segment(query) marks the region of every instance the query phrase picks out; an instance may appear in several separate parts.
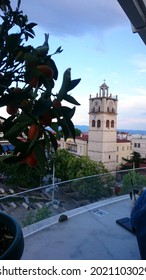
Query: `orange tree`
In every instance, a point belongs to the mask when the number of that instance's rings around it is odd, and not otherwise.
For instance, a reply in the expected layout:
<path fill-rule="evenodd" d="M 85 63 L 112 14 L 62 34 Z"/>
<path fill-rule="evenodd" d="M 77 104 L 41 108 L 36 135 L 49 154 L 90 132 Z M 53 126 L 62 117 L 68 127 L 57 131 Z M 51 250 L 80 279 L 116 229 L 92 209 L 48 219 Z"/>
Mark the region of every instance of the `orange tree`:
<path fill-rule="evenodd" d="M 45 38 L 44 42 L 41 46 L 35 47 L 28 44 L 28 39 L 36 37 L 33 28 L 37 25 L 32 22 L 28 22 L 27 16 L 23 14 L 20 8 L 21 1 L 19 0 L 15 9 L 13 9 L 10 0 L 0 0 L 1 19 L 0 28 L 0 107 L 6 106 L 6 110 L 9 115 L 7 118 L 1 116 L 2 121 L 0 125 L 0 129 L 4 134 L 4 138 L 8 140 L 14 147 L 13 154 L 5 160 L 9 163 L 15 162 L 24 163 L 31 167 L 39 166 L 44 169 L 47 165 L 47 161 L 46 151 L 49 151 L 51 146 L 56 152 L 57 148 L 57 141 L 54 133 L 61 127 L 66 140 L 69 136 L 75 137 L 75 131 L 72 119 L 75 112 L 75 106 L 79 104 L 68 92 L 75 88 L 80 81 L 80 79 L 71 80 L 71 69 L 69 68 L 64 72 L 62 84 L 58 93 L 53 93 L 54 86 L 58 76 L 58 70 L 52 56 L 62 52 L 62 48 L 60 46 L 53 54 L 49 54 L 49 45 L 48 43 L 49 35 L 45 33 Z M 63 100 L 74 105 L 72 108 L 62 105 Z"/>

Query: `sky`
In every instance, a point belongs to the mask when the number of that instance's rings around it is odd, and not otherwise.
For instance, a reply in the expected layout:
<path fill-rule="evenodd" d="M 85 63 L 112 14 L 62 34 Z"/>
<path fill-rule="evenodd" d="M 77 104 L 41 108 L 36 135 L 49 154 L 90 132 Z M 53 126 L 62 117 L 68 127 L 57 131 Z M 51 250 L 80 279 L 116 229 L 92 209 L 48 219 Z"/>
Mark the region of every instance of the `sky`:
<path fill-rule="evenodd" d="M 44 40 L 44 33 L 49 33 L 49 44 L 50 48 L 49 53 L 53 53 L 61 45 L 64 52 L 53 57 L 59 71 L 59 77 L 55 84 L 54 93 L 58 91 L 61 85 L 63 72 L 68 68 L 71 68 L 71 75 L 72 79 L 81 78 L 81 82 L 71 91 L 71 95 L 82 105 L 76 107 L 76 112 L 73 118 L 74 124 L 85 125 L 89 125 L 89 96 L 95 97 L 98 92 L 100 87 L 104 80 L 109 87 L 109 92 L 114 96 L 118 95 L 118 106 L 117 129 L 137 129 L 146 130 L 146 47 L 139 35 L 132 32 L 131 24 L 122 9 L 117 0 L 76 0 L 72 1 L 66 0 L 43 0 L 39 1 L 33 0 L 29 1 L 21 0 L 21 7 L 24 13 L 27 14 L 30 22 L 36 22 L 37 26 L 34 29 L 36 35 L 30 44 L 38 46 L 42 44 Z M 13 0 L 11 2 L 15 3 L 17 1 Z M 70 103 L 68 107 L 73 107 Z"/>

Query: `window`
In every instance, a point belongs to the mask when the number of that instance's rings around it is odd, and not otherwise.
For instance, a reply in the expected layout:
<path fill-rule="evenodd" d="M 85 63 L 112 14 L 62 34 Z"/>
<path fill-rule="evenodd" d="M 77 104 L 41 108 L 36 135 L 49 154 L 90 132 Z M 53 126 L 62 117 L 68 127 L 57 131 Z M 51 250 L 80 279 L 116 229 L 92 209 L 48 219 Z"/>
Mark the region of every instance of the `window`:
<path fill-rule="evenodd" d="M 109 128 L 109 120 L 107 120 L 106 123 L 106 128 Z"/>
<path fill-rule="evenodd" d="M 109 154 L 109 159 L 111 159 L 111 156 Z"/>
<path fill-rule="evenodd" d="M 97 122 L 97 128 L 101 127 L 101 121 L 99 119 Z"/>
<path fill-rule="evenodd" d="M 134 147 L 140 148 L 140 143 L 134 143 Z"/>
<path fill-rule="evenodd" d="M 122 148 L 122 151 L 124 151 L 124 145 Z"/>
<path fill-rule="evenodd" d="M 111 123 L 111 127 L 114 128 L 114 121 L 112 119 Z"/>
<path fill-rule="evenodd" d="M 95 120 L 92 120 L 92 127 L 95 127 Z"/>

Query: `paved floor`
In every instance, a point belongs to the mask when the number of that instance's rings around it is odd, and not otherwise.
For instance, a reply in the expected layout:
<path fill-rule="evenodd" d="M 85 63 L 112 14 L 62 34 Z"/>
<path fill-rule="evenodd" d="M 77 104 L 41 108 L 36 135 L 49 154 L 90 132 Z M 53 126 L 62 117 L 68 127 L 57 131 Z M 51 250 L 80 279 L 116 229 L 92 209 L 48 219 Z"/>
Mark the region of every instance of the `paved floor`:
<path fill-rule="evenodd" d="M 22 259 L 25 260 L 56 260 L 89 260 L 93 259 L 104 260 L 104 259 L 111 260 L 129 260 L 140 259 L 140 256 L 135 235 L 129 232 L 117 224 L 116 225 L 116 220 L 130 215 L 131 207 L 131 202 L 128 196 L 123 196 L 102 201 L 75 209 L 67 212 L 68 220 L 61 223 L 58 222 L 58 216 L 55 216 L 44 221 L 23 229 L 23 231 L 25 238 L 25 247 Z"/>

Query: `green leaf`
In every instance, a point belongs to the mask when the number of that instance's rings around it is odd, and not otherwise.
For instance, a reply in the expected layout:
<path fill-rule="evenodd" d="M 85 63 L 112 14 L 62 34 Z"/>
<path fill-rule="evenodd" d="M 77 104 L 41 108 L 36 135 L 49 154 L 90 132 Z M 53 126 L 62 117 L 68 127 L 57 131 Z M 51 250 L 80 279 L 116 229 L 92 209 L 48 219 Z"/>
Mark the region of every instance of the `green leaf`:
<path fill-rule="evenodd" d="M 36 25 L 37 27 L 37 24 L 33 22 L 30 23 L 26 25 L 26 29 L 29 30 L 35 27 Z"/>
<path fill-rule="evenodd" d="M 55 54 L 60 53 L 63 51 L 62 47 L 60 45 L 60 48 L 59 46 L 55 52 Z"/>
<path fill-rule="evenodd" d="M 61 118 L 61 116 L 66 117 L 69 119 L 70 119 L 74 116 L 76 108 L 77 107 L 70 108 L 66 106 L 63 106 L 56 108 L 56 110 L 60 116 Z"/>
<path fill-rule="evenodd" d="M 68 90 L 70 84 L 71 78 L 71 69 L 69 68 L 65 70 L 63 77 L 63 79 L 61 87 L 57 96 L 57 99 L 61 101 L 62 100 L 64 95 L 67 95 L 65 94 L 69 91 Z"/>
<path fill-rule="evenodd" d="M 69 137 L 73 137 L 71 138 L 75 139 L 75 129 L 70 117 L 71 117 L 68 113 L 67 115 L 67 110 L 66 112 L 64 111 L 63 115 L 63 119 L 58 120 L 59 125 L 62 127 L 63 133 L 65 137 L 66 140 Z M 74 111 L 75 113 L 75 108 L 74 106 L 72 114 Z"/>
<path fill-rule="evenodd" d="M 80 105 L 80 103 L 78 103 L 75 99 L 75 98 L 70 95 L 66 94 L 67 95 L 64 95 L 63 99 L 70 103 L 71 103 L 75 105 Z"/>
<path fill-rule="evenodd" d="M 73 136 L 74 141 L 75 139 L 75 130 L 73 122 L 67 117 L 65 118 L 64 118 L 66 123 L 69 130 L 69 133 L 72 138 Z"/>
<path fill-rule="evenodd" d="M 21 34 L 11 34 L 7 37 L 6 41 L 6 45 L 5 47 L 7 51 L 11 53 L 12 51 L 13 50 L 18 47 L 18 46 L 21 42 L 22 41 L 21 38 Z"/>
<path fill-rule="evenodd" d="M 38 141 L 38 135 L 37 132 L 33 140 L 29 142 L 28 152 L 30 152 L 31 149 L 35 146 L 37 141 Z"/>
<path fill-rule="evenodd" d="M 74 79 L 76 80 L 71 80 L 68 87 L 68 91 L 72 90 L 74 88 L 78 85 L 81 80 L 82 79 Z"/>
<path fill-rule="evenodd" d="M 29 37 L 33 39 L 35 35 L 34 31 L 32 30 L 28 30 L 30 31 L 25 32 L 25 36 L 26 40 L 27 41 Z"/>
<path fill-rule="evenodd" d="M 17 123 L 15 122 L 20 122 L 18 123 L 23 122 L 29 123 L 27 124 L 30 125 L 34 123 L 34 119 L 33 119 L 28 115 L 23 112 L 22 112 L 14 122 Z"/>
<path fill-rule="evenodd" d="M 69 139 L 70 133 L 70 132 L 66 123 L 62 118 L 59 122 L 60 127 L 61 126 L 63 134 L 65 140 L 67 140 L 68 137 Z"/>
<path fill-rule="evenodd" d="M 17 7 L 19 9 L 21 4 L 21 0 L 18 0 Z"/>
<path fill-rule="evenodd" d="M 58 144 L 56 138 L 52 132 L 48 130 L 48 133 L 52 144 L 55 151 L 57 150 L 58 146 Z"/>
<path fill-rule="evenodd" d="M 15 146 L 14 150 L 14 154 L 18 154 L 16 153 L 21 152 L 21 154 L 26 155 L 29 145 L 29 142 L 24 142 L 18 139 L 17 140 L 17 144 Z"/>
<path fill-rule="evenodd" d="M 55 63 L 50 57 L 51 56 L 47 56 L 46 59 L 46 64 L 53 70 L 54 76 L 53 74 L 53 79 L 57 80 L 58 76 L 58 70 Z"/>
<path fill-rule="evenodd" d="M 32 97 L 30 92 L 20 92 L 22 93 L 11 92 L 11 93 L 3 95 L 0 99 L 0 107 L 5 106 L 9 104 L 14 105 L 17 107 L 21 102 L 22 101 L 25 99 L 31 98 Z"/>
<path fill-rule="evenodd" d="M 18 136 L 23 132 L 24 129 L 24 127 L 25 129 L 28 124 L 28 122 L 26 121 L 22 122 L 20 122 L 19 124 L 19 122 L 15 124 L 5 133 L 4 137 L 7 139 L 9 139 L 14 138 Z"/>
<path fill-rule="evenodd" d="M 53 131 L 58 132 L 58 123 L 56 122 L 51 122 L 49 125 L 49 126 Z M 47 129 L 46 127 L 46 131 L 49 131 Z"/>
<path fill-rule="evenodd" d="M 48 112 L 51 107 L 52 103 L 51 100 L 47 100 L 42 97 L 40 99 L 36 101 L 33 109 L 32 114 L 35 116 L 40 116 L 47 112 Z"/>
<path fill-rule="evenodd" d="M 46 162 L 45 152 L 44 150 L 39 143 L 38 143 L 34 146 L 33 151 L 34 152 L 37 159 L 39 165 L 42 170 L 46 169 L 45 168 L 45 160 Z"/>
<path fill-rule="evenodd" d="M 20 157 L 16 156 L 11 156 L 5 159 L 4 160 L 5 163 L 10 163 L 8 164 L 17 163 L 20 161 Z"/>

